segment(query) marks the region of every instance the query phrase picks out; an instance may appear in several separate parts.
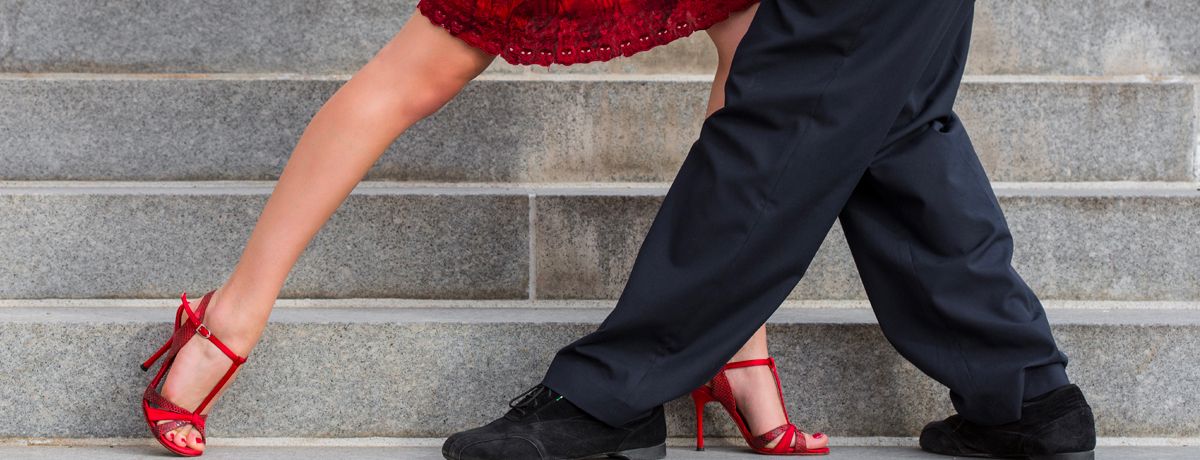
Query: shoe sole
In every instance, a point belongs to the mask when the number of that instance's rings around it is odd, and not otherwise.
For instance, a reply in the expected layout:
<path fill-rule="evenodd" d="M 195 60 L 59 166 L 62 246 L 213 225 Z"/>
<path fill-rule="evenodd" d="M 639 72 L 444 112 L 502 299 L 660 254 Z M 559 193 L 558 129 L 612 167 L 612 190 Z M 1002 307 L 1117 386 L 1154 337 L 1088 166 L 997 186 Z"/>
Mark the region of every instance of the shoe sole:
<path fill-rule="evenodd" d="M 621 451 L 612 453 L 603 454 L 610 458 L 628 460 L 658 460 L 666 458 L 667 454 L 667 449 L 665 443 L 655 446 Z M 593 457 L 584 457 L 588 459 Z"/>
<path fill-rule="evenodd" d="M 578 457 L 569 459 L 565 458 L 554 458 L 550 460 L 575 460 L 594 459 L 598 457 L 606 456 L 609 458 L 627 460 L 658 460 L 666 458 L 667 454 L 667 449 L 665 443 L 654 446 L 643 448 L 625 450 L 616 452 L 594 454 L 582 457 Z M 443 450 L 443 457 L 449 460 L 456 460 L 460 457 L 454 456 Z"/>
<path fill-rule="evenodd" d="M 1083 452 L 1063 453 L 1043 455 L 1030 456 L 1029 460 L 1094 460 L 1094 451 Z"/>
<path fill-rule="evenodd" d="M 1094 450 L 1075 452 L 1033 455 L 1024 456 L 1018 455 L 996 455 L 984 452 L 970 451 L 956 441 L 958 452 L 940 451 L 920 446 L 923 451 L 940 455 L 961 457 L 980 458 L 999 458 L 1016 459 L 1039 460 L 1094 460 Z"/>
<path fill-rule="evenodd" d="M 1040 460 L 1094 460 L 1094 451 L 1061 453 L 1025 456 L 1000 456 L 983 453 L 966 453 L 962 452 L 956 453 L 946 453 L 927 450 L 927 452 L 943 455 L 960 457 L 981 458 L 1017 459 Z"/>

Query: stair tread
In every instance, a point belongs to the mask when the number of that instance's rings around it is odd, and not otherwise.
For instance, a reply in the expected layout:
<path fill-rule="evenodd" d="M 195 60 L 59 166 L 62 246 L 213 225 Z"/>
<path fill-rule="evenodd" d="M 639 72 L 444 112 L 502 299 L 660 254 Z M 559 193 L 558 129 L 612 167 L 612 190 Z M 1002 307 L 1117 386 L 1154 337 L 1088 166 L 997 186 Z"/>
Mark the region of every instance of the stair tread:
<path fill-rule="evenodd" d="M 272 313 L 271 322 L 283 324 L 410 324 L 433 323 L 460 324 L 534 324 L 563 323 L 598 323 L 604 319 L 609 310 L 600 308 L 419 308 L 279 308 Z M 0 308 L 0 323 L 73 323 L 120 324 L 161 323 L 168 315 L 159 312 L 172 311 L 175 307 L 88 307 L 36 308 L 18 307 Z M 1200 310 L 1178 309 L 1128 308 L 1107 310 L 1083 309 L 1048 309 L 1047 315 L 1051 323 L 1061 325 L 1118 325 L 1150 326 L 1159 325 L 1200 326 Z M 846 325 L 876 324 L 872 310 L 860 308 L 811 308 L 807 309 L 779 309 L 769 322 L 783 324 L 823 324 Z"/>
<path fill-rule="evenodd" d="M 247 459 L 285 458 L 296 460 L 333 458 L 439 460 L 443 459 L 439 447 L 333 447 L 289 446 L 279 447 L 223 446 L 220 438 L 213 438 L 212 451 L 205 454 L 206 459 L 214 458 Z M 162 458 L 163 452 L 159 446 L 127 446 L 115 447 L 99 446 L 93 447 L 33 446 L 29 447 L 0 447 L 0 456 L 12 459 L 38 459 L 71 458 L 86 460 L 141 458 Z M 1096 459 L 1122 459 L 1126 460 L 1159 459 L 1191 459 L 1200 457 L 1200 446 L 1152 446 L 1148 447 L 1099 447 L 1096 452 Z M 906 459 L 944 459 L 948 457 L 925 453 L 912 446 L 892 447 L 846 447 L 833 447 L 833 456 L 863 460 Z M 739 447 L 712 447 L 701 453 L 687 447 L 673 447 L 668 450 L 668 458 L 675 459 L 719 460 L 738 459 L 761 459 L 761 456 Z"/>

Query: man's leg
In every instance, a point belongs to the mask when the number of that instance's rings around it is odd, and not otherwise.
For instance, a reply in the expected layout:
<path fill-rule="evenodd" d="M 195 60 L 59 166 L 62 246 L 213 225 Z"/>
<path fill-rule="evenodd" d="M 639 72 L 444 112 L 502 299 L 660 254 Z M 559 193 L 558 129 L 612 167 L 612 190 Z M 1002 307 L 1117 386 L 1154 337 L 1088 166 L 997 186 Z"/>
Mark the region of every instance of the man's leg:
<path fill-rule="evenodd" d="M 996 425 L 1019 420 L 1022 401 L 1068 384 L 1064 368 L 1067 359 L 1057 348 L 1039 300 L 1011 267 L 1013 243 L 1002 212 L 961 122 L 951 109 L 971 29 L 965 26 L 959 35 L 951 66 L 925 80 L 929 83 L 916 90 L 904 112 L 914 118 L 896 125 L 887 146 L 873 161 L 839 217 L 868 294 L 884 333 L 897 350 L 917 367 L 951 389 L 953 402 L 961 415 L 977 423 Z"/>
<path fill-rule="evenodd" d="M 921 447 L 935 452 L 963 456 L 1006 456 L 1058 459 L 1090 459 L 1095 436 L 1091 411 L 1078 388 L 1070 386 L 1065 372 L 1066 358 L 1057 348 L 1040 302 L 1011 266 L 1013 242 L 1000 207 L 962 125 L 951 109 L 966 58 L 971 29 L 967 22 L 954 40 L 947 40 L 953 55 L 942 69 L 931 68 L 910 96 L 883 148 L 866 171 L 839 218 L 884 334 L 900 353 L 926 373 L 948 387 L 959 416 L 929 425 L 922 434 Z"/>
<path fill-rule="evenodd" d="M 953 55 L 944 41 L 953 40 L 971 17 L 971 1 L 883 0 L 770 0 L 763 2 L 734 59 L 727 86 L 727 106 L 709 118 L 666 197 L 642 247 L 618 306 L 596 331 L 560 351 L 542 382 L 593 416 L 615 426 L 634 420 L 666 401 L 687 393 L 707 380 L 774 311 L 802 276 L 822 240 L 889 134 L 909 95 L 931 68 L 941 69 Z"/>

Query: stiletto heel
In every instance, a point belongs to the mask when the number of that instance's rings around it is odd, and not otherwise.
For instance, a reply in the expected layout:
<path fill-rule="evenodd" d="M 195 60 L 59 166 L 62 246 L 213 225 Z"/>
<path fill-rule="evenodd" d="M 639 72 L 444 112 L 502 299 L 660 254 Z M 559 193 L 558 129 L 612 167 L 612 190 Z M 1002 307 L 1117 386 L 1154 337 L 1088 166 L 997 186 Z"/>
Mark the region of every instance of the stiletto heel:
<path fill-rule="evenodd" d="M 768 455 L 825 455 L 829 453 L 829 448 L 811 449 L 807 448 L 803 432 L 790 422 L 785 405 L 783 409 L 786 423 L 760 436 L 754 436 L 750 431 L 743 415 L 738 407 L 725 372 L 730 369 L 764 365 L 770 368 L 775 380 L 781 403 L 783 402 L 782 388 L 773 358 L 734 362 L 726 364 L 710 382 L 692 392 L 692 398 L 696 407 L 697 427 L 697 450 L 703 450 L 703 408 L 708 402 L 715 401 L 720 403 L 733 420 L 747 443 L 756 453 Z M 766 447 L 778 438 L 775 447 Z M 821 433 L 816 433 L 813 437 L 821 437 Z M 797 445 L 792 445 L 794 439 Z"/>
<path fill-rule="evenodd" d="M 696 415 L 696 451 L 704 451 L 703 425 L 704 407 L 707 403 L 712 400 L 711 396 L 705 391 L 698 389 L 693 391 L 691 395 L 694 403 Z"/>
<path fill-rule="evenodd" d="M 235 372 L 246 360 L 232 351 L 210 331 L 203 321 L 205 311 L 211 298 L 215 291 L 211 291 L 203 297 L 199 306 L 194 312 L 191 308 L 185 293 L 181 296 L 182 302 L 176 313 L 173 333 L 166 343 L 141 365 L 143 371 L 148 370 L 159 358 L 164 358 L 163 363 L 143 394 L 142 408 L 151 433 L 162 446 L 180 456 L 192 457 L 202 455 L 203 451 L 196 450 L 185 446 L 181 447 L 166 439 L 166 434 L 182 426 L 191 425 L 200 433 L 201 439 L 205 439 L 205 426 L 206 416 L 201 413 L 229 381 Z M 158 388 L 181 348 L 195 335 L 207 340 L 223 352 L 232 362 L 228 370 L 203 401 L 196 409 L 189 411 L 169 401 L 158 392 Z"/>
<path fill-rule="evenodd" d="M 147 360 L 142 364 L 141 363 L 141 368 L 144 372 L 149 370 L 150 366 L 152 366 L 170 347 L 172 343 L 172 339 L 168 339 L 166 343 L 159 349 Z"/>

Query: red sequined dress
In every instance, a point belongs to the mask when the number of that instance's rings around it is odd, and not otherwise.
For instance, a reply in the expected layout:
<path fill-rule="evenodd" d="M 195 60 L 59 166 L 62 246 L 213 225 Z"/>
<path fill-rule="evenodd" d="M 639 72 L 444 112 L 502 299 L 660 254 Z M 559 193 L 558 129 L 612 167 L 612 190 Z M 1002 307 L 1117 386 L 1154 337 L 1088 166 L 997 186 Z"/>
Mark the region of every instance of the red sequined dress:
<path fill-rule="evenodd" d="M 725 19 L 732 13 L 749 7 L 758 0 L 419 0 L 418 9 L 425 17 L 467 43 L 488 53 L 498 55 L 512 64 L 532 65 L 569 64 L 608 60 L 621 56 L 629 56 L 689 35 L 696 31 L 705 29 Z"/>

